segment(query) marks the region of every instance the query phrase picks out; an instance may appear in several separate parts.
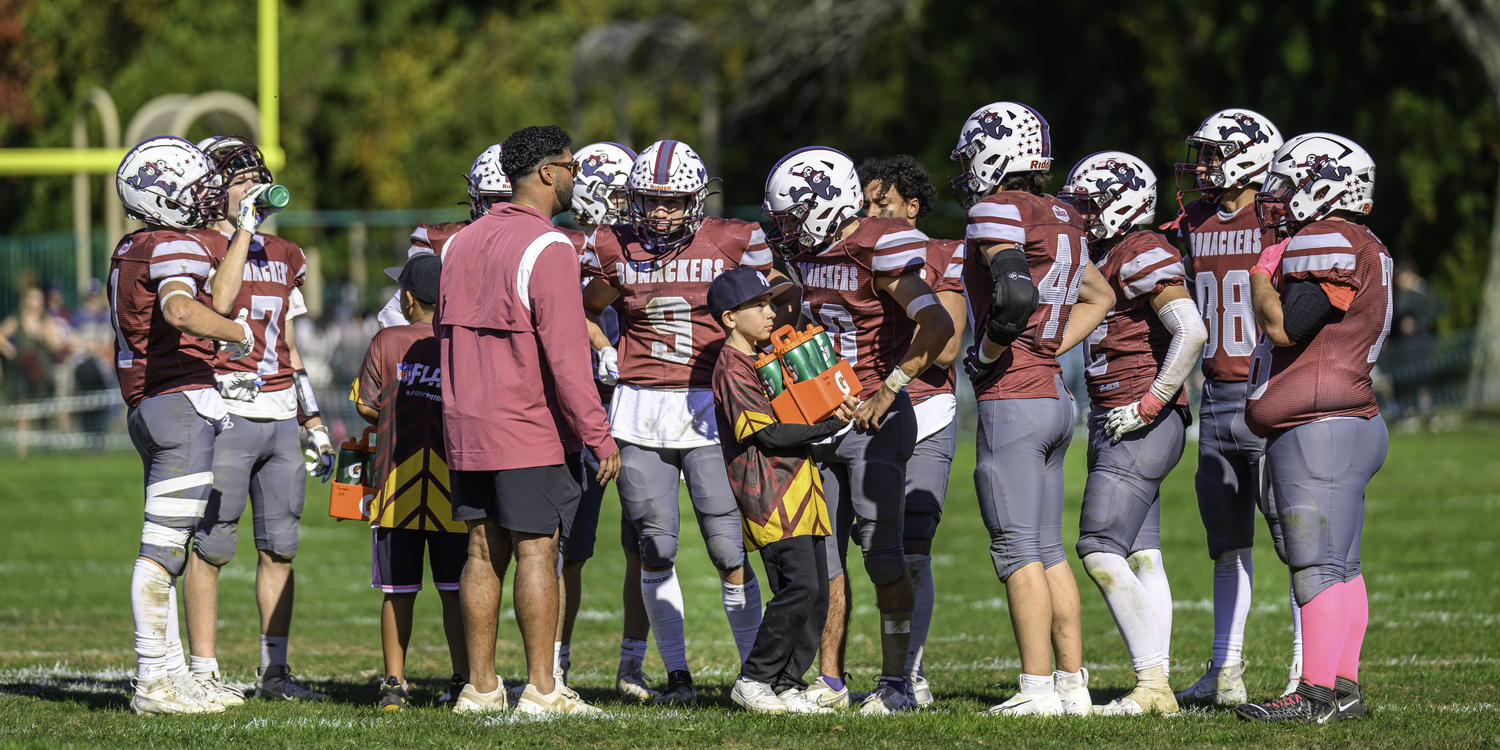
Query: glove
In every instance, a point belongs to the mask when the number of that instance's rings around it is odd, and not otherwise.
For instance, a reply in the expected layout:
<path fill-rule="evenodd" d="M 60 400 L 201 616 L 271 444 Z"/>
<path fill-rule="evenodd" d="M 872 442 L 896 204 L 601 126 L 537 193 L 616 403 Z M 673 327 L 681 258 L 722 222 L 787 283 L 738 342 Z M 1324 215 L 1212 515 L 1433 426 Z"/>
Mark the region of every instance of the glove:
<path fill-rule="evenodd" d="M 978 384 L 986 379 L 993 371 L 999 359 L 986 363 L 981 360 L 980 355 L 981 345 L 977 343 L 968 348 L 962 364 L 972 383 Z"/>
<path fill-rule="evenodd" d="M 251 188 L 240 202 L 238 208 L 238 227 L 252 234 L 258 229 L 260 222 L 270 215 L 280 210 L 268 204 L 264 206 L 256 206 L 256 200 L 272 186 L 265 184 L 260 184 Z"/>
<path fill-rule="evenodd" d="M 335 459 L 335 452 L 327 426 L 319 425 L 310 429 L 308 434 L 309 440 L 309 445 L 304 452 L 306 460 L 306 469 L 309 475 L 321 478 L 324 483 L 328 482 L 333 474 Z"/>
<path fill-rule="evenodd" d="M 1153 393 L 1148 392 L 1142 399 L 1134 403 L 1112 409 L 1106 415 L 1105 432 L 1111 435 L 1111 444 L 1117 444 L 1128 434 L 1148 426 L 1159 414 L 1163 404 Z"/>
<path fill-rule="evenodd" d="M 233 373 L 229 378 L 217 380 L 217 387 L 222 397 L 235 401 L 252 402 L 256 399 L 265 381 L 258 374 L 244 373 Z"/>
<path fill-rule="evenodd" d="M 610 345 L 596 352 L 596 378 L 605 385 L 615 385 L 619 377 L 618 358 L 617 350 Z"/>
<path fill-rule="evenodd" d="M 1261 273 L 1272 279 L 1276 278 L 1275 273 L 1280 265 L 1281 258 L 1288 243 L 1289 239 L 1264 247 L 1257 262 L 1250 274 Z"/>
<path fill-rule="evenodd" d="M 248 309 L 242 308 L 234 322 L 240 326 L 242 331 L 242 337 L 240 341 L 233 342 L 227 341 L 222 343 L 221 349 L 230 353 L 230 360 L 236 360 L 249 356 L 255 348 L 254 334 L 247 322 L 248 316 Z"/>

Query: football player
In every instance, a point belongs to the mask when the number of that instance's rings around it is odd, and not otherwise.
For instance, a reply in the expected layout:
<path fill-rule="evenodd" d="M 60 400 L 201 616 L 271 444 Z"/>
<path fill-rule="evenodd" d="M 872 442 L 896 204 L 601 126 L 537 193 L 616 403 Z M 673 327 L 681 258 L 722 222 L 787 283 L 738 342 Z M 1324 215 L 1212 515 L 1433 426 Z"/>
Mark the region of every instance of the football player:
<path fill-rule="evenodd" d="M 619 375 L 610 408 L 611 435 L 622 444 L 618 492 L 630 527 L 621 544 L 640 559 L 642 597 L 669 677 L 665 690 L 653 699 L 638 666 L 644 655 L 644 634 L 625 633 L 637 648 L 623 650 L 616 688 L 625 697 L 670 705 L 697 700 L 686 659 L 683 598 L 675 571 L 679 524 L 678 501 L 679 476 L 685 478 L 709 555 L 722 581 L 722 603 L 742 662 L 753 643 L 761 618 L 759 586 L 747 564 L 737 505 L 730 489 L 713 413 L 712 370 L 725 336 L 706 308 L 707 288 L 718 274 L 743 265 L 780 279 L 761 229 L 756 223 L 704 216 L 710 186 L 702 160 L 687 144 L 666 139 L 644 149 L 633 163 L 627 183 L 626 224 L 598 226 L 585 243 L 584 266 L 594 276 L 583 292 L 583 303 L 590 320 L 590 338 L 604 370 Z M 603 335 L 598 317 L 618 299 L 624 300 L 619 351 Z"/>
<path fill-rule="evenodd" d="M 1245 624 L 1251 606 L 1255 515 L 1257 506 L 1265 516 L 1278 552 L 1283 549 L 1273 503 L 1263 491 L 1264 441 L 1248 431 L 1243 419 L 1245 384 L 1258 330 L 1250 303 L 1250 272 L 1263 248 L 1275 242 L 1274 232 L 1259 227 L 1252 204 L 1274 153 L 1284 143 L 1278 129 L 1264 116 L 1246 109 L 1228 109 L 1210 115 L 1187 140 L 1190 160 L 1176 166 L 1180 193 L 1202 191 L 1202 197 L 1184 206 L 1175 223 L 1188 261 L 1195 294 L 1209 336 L 1201 357 L 1204 382 L 1199 411 L 1199 460 L 1195 481 L 1200 513 L 1207 533 L 1208 552 L 1214 563 L 1214 638 L 1212 655 L 1203 678 L 1175 696 L 1180 703 L 1235 705 L 1245 702 L 1243 647 Z M 1286 695 L 1294 690 L 1301 673 L 1301 630 L 1298 610 L 1293 596 L 1293 657 Z"/>
<path fill-rule="evenodd" d="M 954 324 L 921 273 L 928 257 L 928 238 L 904 219 L 860 217 L 865 200 L 853 162 L 841 152 L 825 147 L 806 147 L 786 155 L 773 168 L 767 179 L 763 212 L 776 223 L 773 243 L 802 287 L 802 316 L 826 329 L 840 357 L 851 364 L 862 385 L 862 401 L 849 428 L 813 450 L 820 467 L 836 543 L 827 545 L 831 600 L 820 649 L 820 674 L 805 695 L 824 707 L 847 705 L 850 699 L 842 675 L 851 593 L 844 566 L 851 532 L 855 533 L 880 607 L 882 664 L 876 688 L 861 701 L 860 713 L 879 715 L 917 708 L 906 678 L 914 602 L 913 584 L 906 566 L 903 543 L 907 464 L 916 446 L 917 422 L 906 387 L 935 361 L 953 336 Z"/>
<path fill-rule="evenodd" d="M 187 619 L 193 677 L 213 699 L 230 706 L 244 702 L 241 692 L 223 683 L 216 657 L 217 594 L 220 571 L 236 554 L 238 523 L 250 496 L 257 558 L 255 591 L 260 614 L 260 662 L 256 672 L 256 697 L 321 701 L 327 698 L 295 681 L 286 662 L 295 588 L 294 559 L 297 550 L 307 474 L 329 479 L 333 470 L 334 449 L 327 427 L 322 425 L 312 387 L 295 344 L 291 319 L 306 310 L 299 288 L 305 279 L 306 259 L 297 244 L 256 230 L 268 207 L 240 216 L 237 224 L 223 218 L 191 233 L 208 252 L 212 264 L 222 265 L 232 240 L 242 231 L 253 234 L 233 308 L 245 310 L 257 344 L 250 357 L 233 359 L 222 350 L 214 360 L 216 385 L 232 418 L 216 440 L 213 465 L 214 483 L 206 511 L 194 533 L 193 552 L 186 569 Z M 229 201 L 237 203 L 273 182 L 261 152 L 246 137 L 221 135 L 198 144 L 226 180 Z M 299 412 L 306 421 L 312 456 L 305 456 L 298 426 Z"/>
<path fill-rule="evenodd" d="M 116 188 L 126 215 L 147 225 L 121 239 L 111 258 L 107 292 L 116 336 L 116 367 L 121 394 L 128 407 L 126 426 L 144 465 L 145 519 L 131 583 L 131 604 L 139 670 L 130 707 L 138 714 L 219 713 L 225 708 L 193 680 L 183 656 L 178 624 L 176 582 L 188 562 L 188 541 L 208 501 L 213 480 L 214 443 L 228 416 L 214 380 L 215 341 L 225 342 L 235 357 L 247 357 L 257 344 L 243 308 L 235 320 L 225 317 L 238 294 L 255 214 L 254 191 L 238 204 L 240 220 L 251 226 L 239 230 L 213 281 L 209 251 L 187 231 L 223 216 L 226 194 L 214 163 L 190 142 L 164 135 L 145 140 L 128 151 L 117 172 Z"/>
<path fill-rule="evenodd" d="M 509 201 L 513 192 L 511 184 L 500 167 L 501 144 L 493 144 L 477 157 L 466 178 L 471 216 L 469 221 L 420 224 L 411 235 L 411 246 L 408 251 L 409 258 L 422 253 L 434 253 L 441 257 L 445 251 L 448 240 L 459 231 L 484 214 L 496 203 Z M 401 313 L 400 289 L 378 314 L 377 319 L 381 328 L 408 323 Z"/>
<path fill-rule="evenodd" d="M 1161 235 L 1144 227 L 1155 217 L 1157 179 L 1139 158 L 1115 150 L 1089 155 L 1075 165 L 1058 197 L 1072 204 L 1085 221 L 1091 260 L 1107 280 L 1117 301 L 1105 320 L 1086 340 L 1085 375 L 1092 404 L 1089 416 L 1088 477 L 1083 496 L 1077 554 L 1105 598 L 1130 655 L 1137 682 L 1134 691 L 1096 710 L 1103 715 L 1175 714 L 1178 708 L 1167 678 L 1173 603 L 1160 549 L 1160 483 L 1181 458 L 1189 415 L 1183 386 L 1208 335 L 1185 287 L 1186 275 L 1179 252 Z"/>
<path fill-rule="evenodd" d="M 1352 140 L 1328 133 L 1310 133 L 1289 140 L 1275 154 L 1255 206 L 1262 225 L 1285 232 L 1290 240 L 1265 248 L 1250 277 L 1252 301 L 1261 333 L 1250 367 L 1245 417 L 1251 431 L 1267 440 L 1265 452 L 1297 603 L 1301 606 L 1305 642 L 1302 676 L 1293 694 L 1261 704 L 1243 704 L 1235 710 L 1246 720 L 1326 723 L 1365 715 L 1364 695 L 1358 683 L 1359 657 L 1368 621 L 1368 601 L 1359 563 L 1366 485 L 1383 464 L 1389 441 L 1368 376 L 1389 334 L 1392 315 L 1393 261 L 1382 241 L 1355 220 L 1371 211 L 1376 166 L 1367 152 Z"/>
<path fill-rule="evenodd" d="M 964 360 L 978 399 L 979 418 L 975 482 L 982 516 L 991 537 L 990 551 L 997 576 L 1004 583 L 1021 660 L 1020 692 L 990 711 L 997 715 L 1087 715 L 1092 707 L 1082 663 L 1079 593 L 1062 545 L 1063 460 L 1073 432 L 1074 406 L 1055 357 L 1088 336 L 1114 304 L 1114 292 L 1088 257 L 1083 221 L 1072 207 L 1044 193 L 1051 163 L 1049 125 L 1034 109 L 1020 103 L 998 102 L 978 109 L 964 124 L 952 156 L 964 171 L 951 181 L 957 198 L 968 211 L 964 280 L 976 342 Z"/>
<path fill-rule="evenodd" d="M 917 422 L 917 443 L 907 466 L 903 540 L 907 567 L 914 591 L 911 640 L 908 649 L 905 673 L 918 707 L 927 707 L 934 701 L 922 667 L 923 653 L 932 618 L 935 590 L 931 570 L 931 546 L 941 516 L 954 454 L 957 430 L 954 363 L 961 351 L 967 305 L 963 295 L 962 274 L 965 247 L 961 241 L 929 239 L 926 262 L 918 275 L 931 286 L 953 323 L 953 334 L 936 361 L 907 387 Z M 858 168 L 869 217 L 901 219 L 914 226 L 917 219 L 930 213 L 937 193 L 924 167 L 909 155 L 867 161 Z"/>

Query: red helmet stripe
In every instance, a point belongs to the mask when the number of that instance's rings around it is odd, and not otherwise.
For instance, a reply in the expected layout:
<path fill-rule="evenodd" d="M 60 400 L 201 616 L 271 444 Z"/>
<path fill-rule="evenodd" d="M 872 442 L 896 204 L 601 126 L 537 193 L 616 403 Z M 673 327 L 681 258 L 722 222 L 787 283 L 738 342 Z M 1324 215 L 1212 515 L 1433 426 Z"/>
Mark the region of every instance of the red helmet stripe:
<path fill-rule="evenodd" d="M 677 142 L 668 139 L 660 144 L 656 158 L 654 173 L 654 183 L 659 184 L 667 184 L 670 179 L 670 166 Z"/>

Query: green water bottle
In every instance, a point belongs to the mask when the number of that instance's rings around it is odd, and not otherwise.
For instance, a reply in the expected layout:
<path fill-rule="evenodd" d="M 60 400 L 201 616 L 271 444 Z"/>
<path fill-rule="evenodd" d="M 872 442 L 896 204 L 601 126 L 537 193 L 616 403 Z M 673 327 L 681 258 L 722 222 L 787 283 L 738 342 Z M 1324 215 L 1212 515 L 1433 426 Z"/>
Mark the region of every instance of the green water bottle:
<path fill-rule="evenodd" d="M 369 454 L 364 445 L 352 438 L 340 446 L 338 457 L 337 481 L 342 484 L 353 485 L 367 485 L 366 478 L 366 472 Z"/>
<path fill-rule="evenodd" d="M 824 370 L 834 367 L 841 359 L 835 351 L 830 338 L 826 331 L 819 329 L 812 337 L 812 341 L 816 345 L 823 360 Z"/>
<path fill-rule="evenodd" d="M 774 354 L 767 354 L 757 361 L 755 367 L 764 390 L 768 399 L 773 399 L 785 390 L 784 376 L 780 360 Z"/>
<path fill-rule="evenodd" d="M 816 343 L 811 340 L 804 340 L 803 342 L 785 352 L 781 355 L 793 377 L 795 383 L 811 380 L 826 369 Z"/>
<path fill-rule="evenodd" d="M 255 204 L 258 208 L 279 210 L 284 208 L 290 203 L 290 192 L 288 188 L 279 184 L 273 184 L 256 198 Z"/>

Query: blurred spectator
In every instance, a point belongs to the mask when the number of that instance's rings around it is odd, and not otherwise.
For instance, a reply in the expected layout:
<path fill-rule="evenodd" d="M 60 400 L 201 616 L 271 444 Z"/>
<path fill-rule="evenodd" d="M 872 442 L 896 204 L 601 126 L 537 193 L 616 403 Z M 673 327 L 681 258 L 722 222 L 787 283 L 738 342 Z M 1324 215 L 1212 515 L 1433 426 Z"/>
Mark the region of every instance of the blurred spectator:
<path fill-rule="evenodd" d="M 1394 279 L 1396 291 L 1393 314 L 1395 321 L 1393 335 L 1405 337 L 1429 336 L 1432 332 L 1436 321 L 1446 310 L 1445 302 L 1427 289 L 1426 282 L 1410 263 L 1403 262 L 1396 265 Z"/>
<path fill-rule="evenodd" d="M 54 355 L 62 349 L 62 339 L 53 318 L 47 314 L 44 294 L 41 289 L 31 286 L 23 289 L 19 309 L 0 323 L 0 355 L 8 360 L 3 385 L 6 401 L 13 404 L 31 403 L 49 397 L 53 389 Z M 26 457 L 30 419 L 22 418 L 17 421 L 17 457 Z"/>
<path fill-rule="evenodd" d="M 61 398 L 74 395 L 74 361 L 69 357 L 73 346 L 70 316 L 60 284 L 55 280 L 48 283 L 46 291 L 46 312 L 56 333 L 57 341 L 56 347 L 52 350 L 53 366 L 51 370 L 53 381 L 52 397 Z M 66 409 L 56 412 L 53 428 L 61 432 L 70 432 L 72 428 L 72 411 Z"/>
<path fill-rule="evenodd" d="M 111 390 L 116 387 L 115 374 L 112 364 L 114 336 L 106 297 L 100 280 L 93 279 L 87 296 L 72 317 L 72 349 L 69 361 L 72 368 L 72 379 L 77 393 L 86 394 Z M 91 450 L 102 450 L 112 410 L 108 405 L 80 412 L 80 425 L 84 433 L 86 447 Z"/>
<path fill-rule="evenodd" d="M 1437 364 L 1434 360 L 1434 328 L 1437 320 L 1446 310 L 1446 303 L 1428 289 L 1425 281 L 1411 264 L 1403 261 L 1396 265 L 1393 279 L 1395 295 L 1393 304 L 1391 334 L 1381 354 L 1381 377 L 1376 389 L 1390 401 L 1388 407 L 1393 418 L 1413 429 L 1424 419 L 1431 417 L 1435 408 L 1430 385 Z"/>

